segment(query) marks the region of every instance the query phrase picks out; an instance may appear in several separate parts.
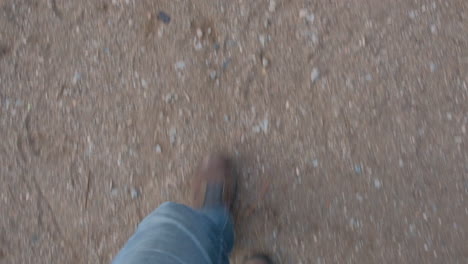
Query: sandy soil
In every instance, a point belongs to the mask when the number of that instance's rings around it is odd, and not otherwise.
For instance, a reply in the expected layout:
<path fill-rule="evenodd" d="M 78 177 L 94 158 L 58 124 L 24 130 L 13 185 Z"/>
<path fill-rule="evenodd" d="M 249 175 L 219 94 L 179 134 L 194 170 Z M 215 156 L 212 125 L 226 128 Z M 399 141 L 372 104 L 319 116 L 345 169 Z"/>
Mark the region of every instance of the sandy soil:
<path fill-rule="evenodd" d="M 464 0 L 235 0 L 141 0 L 0 0 L 0 263 L 108 263 L 131 234 L 140 220 L 162 202 L 168 200 L 183 202 L 189 198 L 189 179 L 202 156 L 214 150 L 225 150 L 238 162 L 241 180 L 237 221 L 237 244 L 232 259 L 235 264 L 253 250 L 266 250 L 279 263 L 468 263 L 468 1 Z"/>

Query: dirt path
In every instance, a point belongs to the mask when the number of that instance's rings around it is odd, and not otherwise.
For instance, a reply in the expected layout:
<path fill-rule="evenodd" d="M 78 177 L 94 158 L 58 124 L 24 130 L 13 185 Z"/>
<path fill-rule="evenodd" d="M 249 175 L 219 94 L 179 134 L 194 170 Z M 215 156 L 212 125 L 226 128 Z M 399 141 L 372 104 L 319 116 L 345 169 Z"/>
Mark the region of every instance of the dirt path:
<path fill-rule="evenodd" d="M 0 263 L 108 263 L 134 230 L 138 222 L 165 200 L 187 201 L 189 180 L 202 155 L 220 149 L 232 153 L 239 166 L 242 178 L 234 264 L 256 248 L 270 252 L 279 263 L 465 263 L 468 259 L 468 71 L 468 1 L 378 0 L 238 0 L 157 0 L 81 0 L 0 0 Z"/>

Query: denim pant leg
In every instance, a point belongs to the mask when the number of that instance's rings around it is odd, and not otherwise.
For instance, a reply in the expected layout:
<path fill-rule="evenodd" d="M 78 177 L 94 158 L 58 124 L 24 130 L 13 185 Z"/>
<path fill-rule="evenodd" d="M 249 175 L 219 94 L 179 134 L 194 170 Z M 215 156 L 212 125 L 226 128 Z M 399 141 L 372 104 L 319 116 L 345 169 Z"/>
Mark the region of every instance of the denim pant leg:
<path fill-rule="evenodd" d="M 145 218 L 140 224 L 135 233 L 129 240 L 115 258 L 112 264 L 147 264 L 151 263 L 164 264 L 229 264 L 228 256 L 232 249 L 234 241 L 234 233 L 232 220 L 229 211 L 223 207 L 196 210 L 181 204 L 166 202 Z"/>

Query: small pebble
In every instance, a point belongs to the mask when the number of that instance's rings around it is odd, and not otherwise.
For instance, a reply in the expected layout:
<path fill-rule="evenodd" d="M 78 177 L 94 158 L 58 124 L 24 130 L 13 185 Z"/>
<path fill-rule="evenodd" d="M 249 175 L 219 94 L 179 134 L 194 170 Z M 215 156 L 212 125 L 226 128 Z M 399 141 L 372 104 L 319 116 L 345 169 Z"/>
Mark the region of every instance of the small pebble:
<path fill-rule="evenodd" d="M 261 130 L 260 126 L 257 125 L 252 128 L 252 129 L 254 133 L 259 133 Z"/>
<path fill-rule="evenodd" d="M 111 190 L 111 196 L 115 197 L 116 196 L 118 195 L 118 189 L 116 187 L 112 187 Z"/>
<path fill-rule="evenodd" d="M 39 241 L 40 237 L 36 234 L 34 234 L 33 236 L 32 234 L 31 240 L 34 244 L 35 243 Z"/>
<path fill-rule="evenodd" d="M 195 51 L 196 50 L 201 50 L 203 47 L 202 43 L 198 41 L 197 40 L 194 44 Z"/>
<path fill-rule="evenodd" d="M 169 130 L 169 134 L 170 144 L 173 145 L 176 143 L 176 135 L 177 133 L 176 128 L 172 128 Z"/>
<path fill-rule="evenodd" d="M 448 112 L 446 115 L 448 120 L 452 120 L 452 113 Z"/>
<path fill-rule="evenodd" d="M 306 17 L 308 13 L 307 9 L 303 8 L 304 9 L 300 9 L 299 13 L 299 17 L 301 18 L 305 18 Z"/>
<path fill-rule="evenodd" d="M 313 167 L 316 168 L 318 167 L 318 160 L 316 159 L 315 158 L 312 162 Z"/>
<path fill-rule="evenodd" d="M 72 80 L 72 84 L 75 85 L 76 85 L 81 78 L 81 74 L 79 72 L 75 72 L 73 77 Z"/>
<path fill-rule="evenodd" d="M 141 82 L 142 87 L 146 89 L 147 87 L 148 89 L 148 82 L 146 80 L 142 79 Z"/>
<path fill-rule="evenodd" d="M 435 25 L 431 25 L 430 28 L 430 30 L 432 34 L 436 34 L 437 32 L 437 27 Z"/>
<path fill-rule="evenodd" d="M 161 153 L 162 151 L 162 149 L 160 145 L 158 143 L 155 147 L 155 152 L 157 153 Z"/>
<path fill-rule="evenodd" d="M 430 63 L 429 64 L 430 70 L 431 72 L 435 72 L 437 68 L 436 64 L 432 62 Z"/>
<path fill-rule="evenodd" d="M 269 64 L 269 63 L 268 59 L 264 58 L 262 58 L 262 63 L 263 67 L 267 67 Z"/>
<path fill-rule="evenodd" d="M 320 73 L 318 69 L 317 68 L 313 68 L 311 74 L 311 79 L 312 83 L 313 83 L 318 80 L 318 79 L 320 75 Z"/>
<path fill-rule="evenodd" d="M 378 179 L 374 179 L 374 186 L 376 189 L 380 189 L 382 186 L 382 184 L 380 180 Z"/>
<path fill-rule="evenodd" d="M 261 43 L 262 47 L 265 47 L 266 42 L 266 38 L 265 35 L 259 35 L 259 42 Z"/>
<path fill-rule="evenodd" d="M 165 24 L 169 24 L 170 20 L 171 20 L 170 16 L 166 13 L 162 11 L 160 11 L 157 16 L 157 18 Z"/>
<path fill-rule="evenodd" d="M 276 10 L 276 6 L 277 6 L 276 0 L 270 0 L 269 5 L 269 12 L 274 12 Z"/>
<path fill-rule="evenodd" d="M 260 126 L 262 130 L 265 134 L 268 132 L 269 122 L 270 121 L 266 118 L 261 122 Z"/>
<path fill-rule="evenodd" d="M 211 80 L 215 80 L 217 77 L 217 72 L 214 70 L 212 70 L 209 75 Z"/>
<path fill-rule="evenodd" d="M 301 9 L 299 12 L 299 17 L 302 19 L 304 19 L 310 23 L 313 23 L 314 22 L 315 18 L 314 14 L 310 13 L 307 9 Z"/>
<path fill-rule="evenodd" d="M 363 198 L 361 194 L 360 193 L 356 193 L 356 199 L 360 202 L 364 201 L 363 200 Z"/>
<path fill-rule="evenodd" d="M 402 159 L 399 159 L 399 166 L 401 169 L 404 165 L 404 163 Z"/>
<path fill-rule="evenodd" d="M 226 70 L 229 65 L 231 62 L 231 58 L 226 58 L 228 59 L 225 59 L 222 66 L 223 70 Z"/>
<path fill-rule="evenodd" d="M 186 65 L 184 61 L 179 61 L 175 63 L 175 69 L 177 70 L 181 70 L 185 69 Z"/>
<path fill-rule="evenodd" d="M 178 96 L 177 94 L 169 93 L 170 94 L 166 94 L 163 99 L 164 99 L 165 102 L 169 104 L 170 103 L 174 103 L 176 100 L 177 102 Z"/>
<path fill-rule="evenodd" d="M 135 199 L 139 197 L 139 191 L 133 187 L 132 187 L 130 191 L 131 197 L 133 199 Z"/>
<path fill-rule="evenodd" d="M 361 174 L 362 173 L 362 169 L 361 165 L 355 165 L 354 169 L 357 174 Z"/>
<path fill-rule="evenodd" d="M 199 28 L 196 29 L 196 34 L 199 39 L 201 39 L 203 37 L 203 33 L 201 29 Z"/>

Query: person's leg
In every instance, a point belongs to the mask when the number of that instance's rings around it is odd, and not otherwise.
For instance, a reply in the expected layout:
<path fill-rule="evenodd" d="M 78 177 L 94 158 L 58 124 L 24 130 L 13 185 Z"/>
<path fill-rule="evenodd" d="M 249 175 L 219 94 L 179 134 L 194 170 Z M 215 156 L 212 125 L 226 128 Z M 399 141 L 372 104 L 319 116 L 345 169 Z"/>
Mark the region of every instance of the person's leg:
<path fill-rule="evenodd" d="M 143 220 L 139 226 L 136 232 L 129 240 L 113 261 L 114 264 L 133 263 L 137 264 L 156 263 L 201 263 L 224 264 L 229 263 L 228 256 L 232 249 L 234 241 L 234 235 L 233 224 L 228 210 L 221 206 L 214 208 L 205 208 L 200 210 L 196 210 L 181 204 L 167 202 L 162 205 Z"/>
<path fill-rule="evenodd" d="M 135 264 L 160 263 L 169 264 L 173 263 L 182 264 L 225 264 L 229 263 L 228 256 L 232 249 L 234 241 L 234 232 L 230 212 L 235 194 L 235 179 L 231 172 L 230 164 L 227 159 L 219 156 L 210 156 L 204 160 L 194 179 L 192 208 L 184 205 L 170 202 L 164 203 L 143 220 L 134 234 L 115 258 L 112 264 L 122 264 L 130 263 Z"/>

